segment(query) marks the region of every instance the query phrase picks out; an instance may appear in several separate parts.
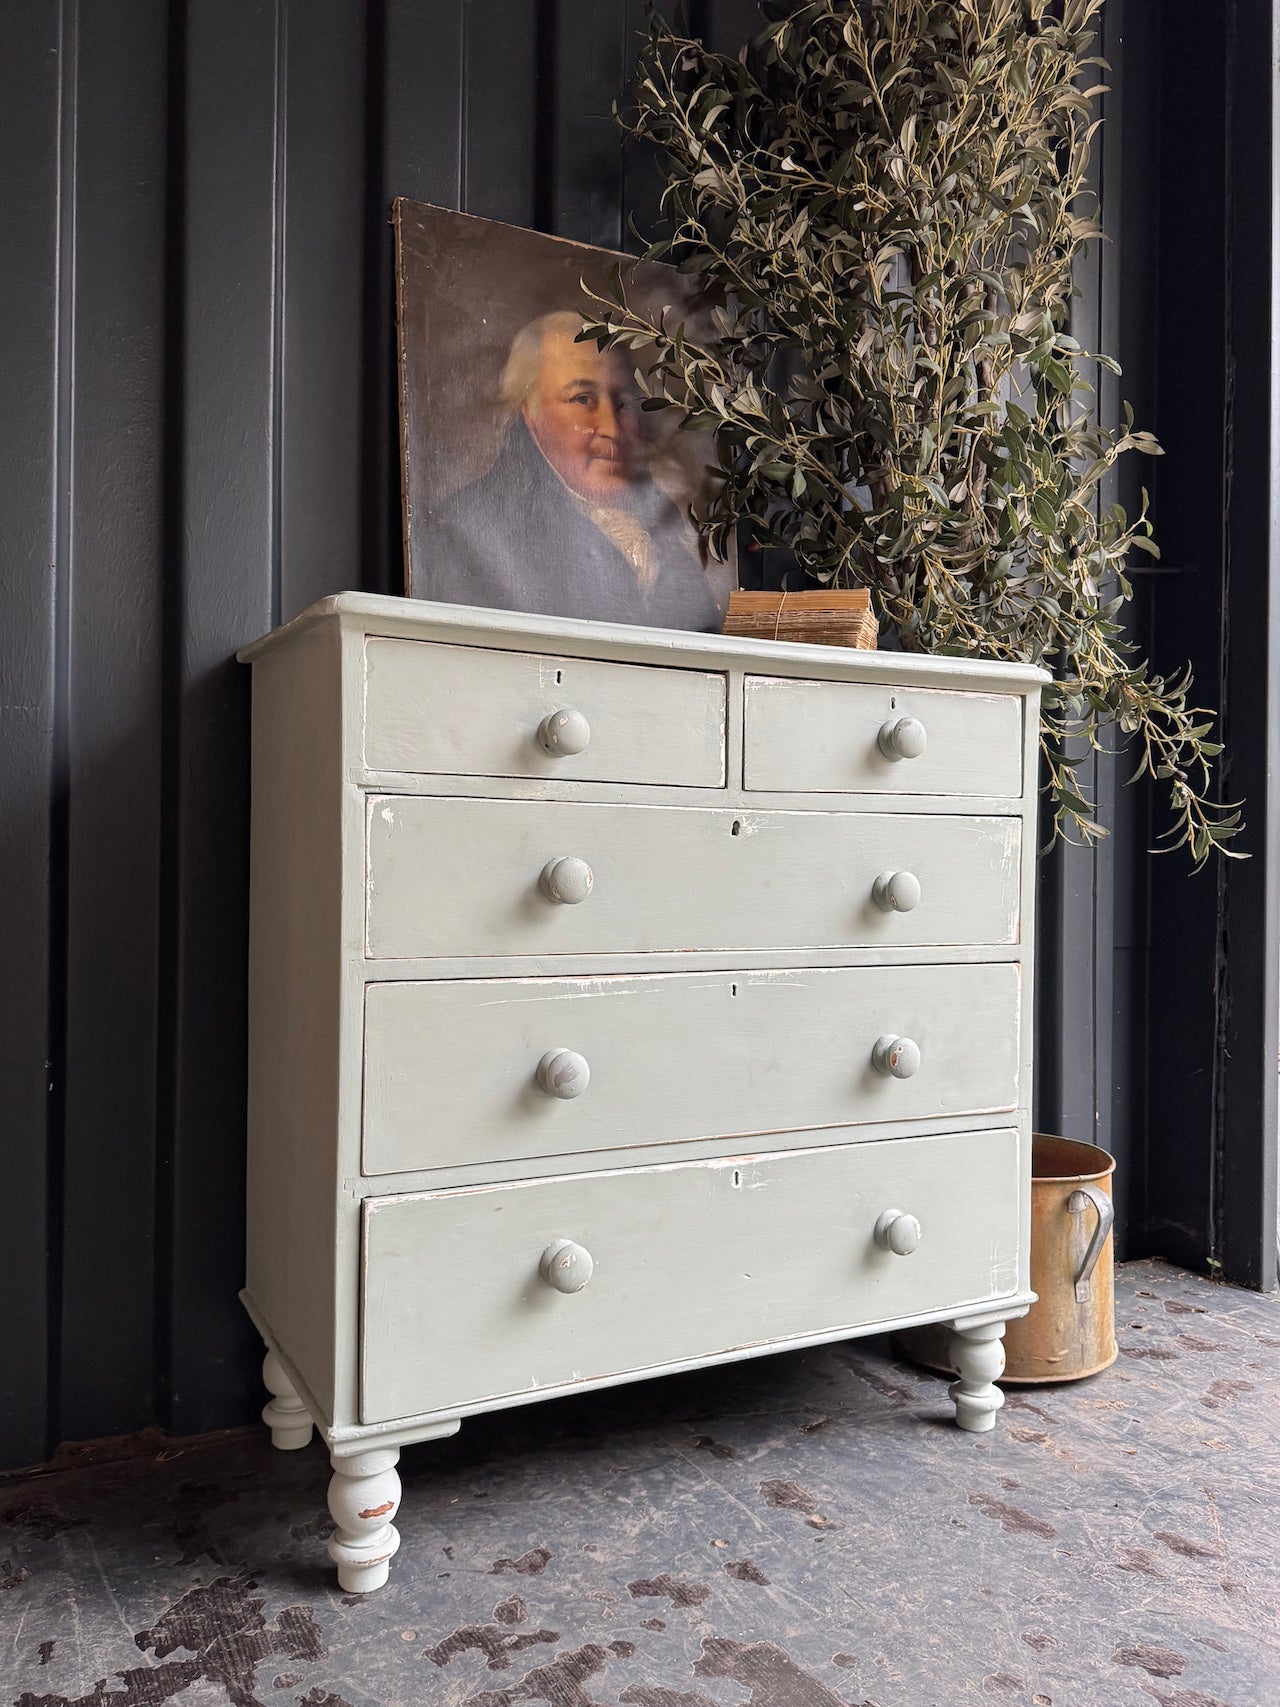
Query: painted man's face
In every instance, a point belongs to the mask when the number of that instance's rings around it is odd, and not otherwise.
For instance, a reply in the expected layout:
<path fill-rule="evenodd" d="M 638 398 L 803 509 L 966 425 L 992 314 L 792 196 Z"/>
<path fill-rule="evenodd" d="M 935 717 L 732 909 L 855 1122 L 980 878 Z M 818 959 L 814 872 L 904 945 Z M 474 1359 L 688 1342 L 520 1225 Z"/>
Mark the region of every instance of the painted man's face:
<path fill-rule="evenodd" d="M 632 484 L 643 476 L 643 454 L 638 415 L 639 398 L 629 367 L 618 351 L 600 351 L 594 343 L 577 341 L 566 331 L 550 331 L 544 339 L 537 381 L 524 406 L 524 419 L 544 456 L 568 487 L 585 499 L 598 504 L 619 505 L 625 502 Z"/>

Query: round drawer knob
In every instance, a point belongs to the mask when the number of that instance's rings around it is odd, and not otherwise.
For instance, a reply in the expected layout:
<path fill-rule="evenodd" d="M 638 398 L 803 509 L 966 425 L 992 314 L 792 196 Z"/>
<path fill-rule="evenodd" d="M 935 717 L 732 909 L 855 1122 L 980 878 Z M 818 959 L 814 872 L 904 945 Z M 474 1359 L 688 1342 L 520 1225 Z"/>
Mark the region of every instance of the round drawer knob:
<path fill-rule="evenodd" d="M 547 1095 L 566 1100 L 576 1098 L 587 1088 L 590 1078 L 589 1064 L 583 1056 L 565 1047 L 546 1052 L 540 1060 L 536 1072 L 537 1084 Z"/>
<path fill-rule="evenodd" d="M 916 719 L 911 717 L 902 717 L 883 724 L 878 734 L 878 746 L 884 756 L 892 760 L 917 758 L 924 752 L 927 742 L 926 728 Z"/>
<path fill-rule="evenodd" d="M 885 1210 L 878 1218 L 874 1230 L 875 1243 L 881 1248 L 900 1256 L 910 1255 L 918 1248 L 922 1234 L 921 1224 L 915 1216 L 896 1209 Z"/>
<path fill-rule="evenodd" d="M 563 708 L 548 714 L 539 724 L 537 738 L 544 751 L 554 757 L 574 756 L 583 752 L 588 747 L 591 731 L 587 719 L 577 709 Z"/>
<path fill-rule="evenodd" d="M 918 1070 L 921 1063 L 921 1053 L 918 1045 L 910 1038 L 884 1034 L 877 1040 L 872 1053 L 872 1061 L 875 1068 L 883 1074 L 900 1079 L 911 1078 Z"/>
<path fill-rule="evenodd" d="M 570 1240 L 560 1240 L 550 1245 L 543 1253 L 539 1264 L 541 1277 L 556 1290 L 565 1294 L 574 1294 L 583 1290 L 592 1278 L 594 1265 L 591 1255 L 584 1247 Z"/>
<path fill-rule="evenodd" d="M 884 872 L 875 881 L 873 888 L 873 898 L 877 906 L 888 912 L 906 913 L 912 911 L 919 903 L 921 896 L 921 886 L 914 874 L 908 871 Z"/>
<path fill-rule="evenodd" d="M 552 859 L 544 866 L 540 878 L 540 889 L 548 900 L 559 903 L 575 905 L 585 901 L 591 893 L 594 881 L 592 869 L 584 860 L 568 856 Z"/>

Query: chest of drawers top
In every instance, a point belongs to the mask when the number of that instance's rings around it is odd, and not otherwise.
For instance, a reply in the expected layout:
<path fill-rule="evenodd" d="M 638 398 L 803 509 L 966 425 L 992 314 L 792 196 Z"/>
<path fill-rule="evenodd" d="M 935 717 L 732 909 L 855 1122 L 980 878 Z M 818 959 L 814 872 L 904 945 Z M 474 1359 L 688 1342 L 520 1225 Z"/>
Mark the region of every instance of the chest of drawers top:
<path fill-rule="evenodd" d="M 345 593 L 320 603 L 239 654 L 242 661 L 269 665 L 285 653 L 324 651 L 316 691 L 342 690 L 336 725 L 347 780 L 400 793 L 480 794 L 495 798 L 690 800 L 695 794 L 753 798 L 761 806 L 813 797 L 843 811 L 871 807 L 973 811 L 992 801 L 1008 813 L 1026 792 L 1024 703 L 1047 677 L 1035 668 L 634 628 Z M 326 717 L 319 702 L 301 715 Z"/>

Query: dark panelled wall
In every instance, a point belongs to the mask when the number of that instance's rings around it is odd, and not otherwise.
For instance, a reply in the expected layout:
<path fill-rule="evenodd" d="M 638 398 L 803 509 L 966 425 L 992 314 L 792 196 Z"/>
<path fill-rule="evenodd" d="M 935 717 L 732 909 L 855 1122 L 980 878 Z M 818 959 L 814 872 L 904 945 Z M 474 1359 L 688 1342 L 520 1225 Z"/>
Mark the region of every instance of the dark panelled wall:
<path fill-rule="evenodd" d="M 612 123 L 644 14 L 641 0 L 125 0 L 14 0 L 0 9 L 0 195 L 4 482 L 0 858 L 9 954 L 0 994 L 0 1119 L 5 1136 L 6 1307 L 0 1319 L 0 1464 L 37 1462 L 57 1443 L 160 1425 L 180 1434 L 253 1418 L 260 1351 L 236 1301 L 242 1262 L 249 681 L 230 658 L 237 647 L 322 596 L 350 587 L 398 591 L 400 575 L 388 203 L 398 193 L 596 243 L 629 247 L 626 216 L 652 223 L 656 173 Z M 1131 1255 L 1145 1251 L 1148 880 L 1143 795 L 1116 791 L 1116 766 L 1100 760 L 1095 782 L 1117 834 L 1100 858 L 1074 851 L 1045 862 L 1038 1086 L 1040 1123 L 1117 1149 Z M 1107 0 L 1107 50 L 1123 72 L 1109 107 L 1099 173 L 1111 243 L 1083 283 L 1082 318 L 1127 359 L 1126 389 L 1145 425 L 1156 406 L 1158 151 L 1176 130 L 1195 147 L 1194 104 L 1161 120 L 1159 91 L 1187 44 L 1161 50 L 1158 0 Z M 752 0 L 706 0 L 689 8 L 693 27 L 731 48 L 759 24 Z M 1188 1072 L 1213 1069 L 1218 1029 L 1209 1013 L 1189 1019 L 1179 1045 Z M 1216 898 L 1208 881 L 1207 948 L 1199 941 L 1189 983 L 1212 989 Z M 1182 1133 L 1192 1190 L 1205 1156 L 1198 1129 Z M 1173 486 L 1191 479 L 1197 452 L 1186 441 Z M 1212 1249 L 1209 1230 L 1180 1253 L 1195 1261 Z"/>

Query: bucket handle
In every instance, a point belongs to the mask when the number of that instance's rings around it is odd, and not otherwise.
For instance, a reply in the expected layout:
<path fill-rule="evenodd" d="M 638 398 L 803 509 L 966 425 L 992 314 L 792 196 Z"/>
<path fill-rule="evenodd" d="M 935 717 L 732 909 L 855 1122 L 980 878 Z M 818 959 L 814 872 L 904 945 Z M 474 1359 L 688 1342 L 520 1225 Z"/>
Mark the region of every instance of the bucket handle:
<path fill-rule="evenodd" d="M 1067 1202 L 1068 1211 L 1074 1216 L 1083 1214 L 1087 1204 L 1091 1202 L 1099 1218 L 1075 1283 L 1074 1289 L 1076 1302 L 1087 1303 L 1091 1298 L 1090 1278 L 1114 1224 L 1114 1205 L 1110 1196 L 1094 1186 L 1085 1184 L 1073 1191 Z"/>

